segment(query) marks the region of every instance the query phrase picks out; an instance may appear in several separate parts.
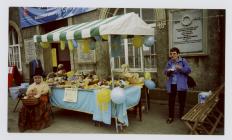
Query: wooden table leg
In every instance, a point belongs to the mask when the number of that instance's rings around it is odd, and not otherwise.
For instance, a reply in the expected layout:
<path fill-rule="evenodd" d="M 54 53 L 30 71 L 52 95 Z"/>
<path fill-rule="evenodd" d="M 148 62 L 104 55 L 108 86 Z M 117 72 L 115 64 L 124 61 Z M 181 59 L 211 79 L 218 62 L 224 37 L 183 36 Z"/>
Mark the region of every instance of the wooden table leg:
<path fill-rule="evenodd" d="M 149 89 L 145 87 L 144 86 L 145 96 L 145 105 L 146 111 L 147 113 L 149 109 L 148 100 L 148 95 Z"/>
<path fill-rule="evenodd" d="M 141 99 L 140 97 L 138 108 L 139 106 L 139 120 L 142 121 L 142 108 Z"/>
<path fill-rule="evenodd" d="M 150 99 L 149 90 L 148 88 L 147 97 L 148 110 L 150 110 Z"/>

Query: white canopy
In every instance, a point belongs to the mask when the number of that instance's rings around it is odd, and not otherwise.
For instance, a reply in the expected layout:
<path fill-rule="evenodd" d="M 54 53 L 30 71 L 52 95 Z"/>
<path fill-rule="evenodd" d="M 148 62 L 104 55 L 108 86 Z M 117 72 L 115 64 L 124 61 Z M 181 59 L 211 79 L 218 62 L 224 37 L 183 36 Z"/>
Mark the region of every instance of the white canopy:
<path fill-rule="evenodd" d="M 143 21 L 137 14 L 133 13 L 129 13 L 123 15 L 115 16 L 105 19 L 101 19 L 90 22 L 78 24 L 76 25 L 72 25 L 60 28 L 46 34 L 42 35 L 35 35 L 34 38 L 34 42 L 53 42 L 71 40 L 75 39 L 78 40 L 91 37 L 102 35 L 154 35 L 154 31 L 153 28 Z"/>

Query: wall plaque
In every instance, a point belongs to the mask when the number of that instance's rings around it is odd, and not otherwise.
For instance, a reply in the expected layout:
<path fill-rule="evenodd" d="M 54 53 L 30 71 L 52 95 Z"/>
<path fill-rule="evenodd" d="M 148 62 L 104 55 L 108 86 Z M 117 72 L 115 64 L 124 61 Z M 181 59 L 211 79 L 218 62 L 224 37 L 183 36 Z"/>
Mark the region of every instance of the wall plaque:
<path fill-rule="evenodd" d="M 204 27 L 203 10 L 174 10 L 176 11 L 171 11 L 169 15 L 170 22 L 169 26 L 170 28 L 169 32 L 170 36 L 170 47 L 175 47 L 179 48 L 181 53 L 185 54 L 192 53 L 204 53 L 204 46 L 203 48 L 204 42 L 204 37 L 203 35 L 204 31 Z"/>

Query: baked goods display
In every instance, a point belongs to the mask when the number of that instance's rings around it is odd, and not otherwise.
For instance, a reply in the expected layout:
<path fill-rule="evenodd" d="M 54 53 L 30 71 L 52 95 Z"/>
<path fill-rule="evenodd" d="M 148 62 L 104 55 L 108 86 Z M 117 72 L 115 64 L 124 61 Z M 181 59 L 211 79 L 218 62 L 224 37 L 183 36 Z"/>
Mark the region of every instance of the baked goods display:
<path fill-rule="evenodd" d="M 140 84 L 144 82 L 144 78 L 143 77 L 139 77 L 139 74 L 137 73 L 130 73 L 128 72 L 124 73 L 121 75 L 115 80 L 114 79 L 114 83 L 110 80 L 103 79 L 99 79 L 99 78 L 96 74 L 88 73 L 79 73 L 77 72 L 75 73 L 71 71 L 64 74 L 59 74 L 52 72 L 47 75 L 46 80 L 46 81 L 50 87 L 51 86 L 63 88 L 76 88 L 89 89 L 104 88 L 108 88 L 112 86 L 112 84 L 114 84 L 114 87 L 120 86 L 121 87 L 129 86 L 130 84 L 134 85 L 135 84 Z"/>

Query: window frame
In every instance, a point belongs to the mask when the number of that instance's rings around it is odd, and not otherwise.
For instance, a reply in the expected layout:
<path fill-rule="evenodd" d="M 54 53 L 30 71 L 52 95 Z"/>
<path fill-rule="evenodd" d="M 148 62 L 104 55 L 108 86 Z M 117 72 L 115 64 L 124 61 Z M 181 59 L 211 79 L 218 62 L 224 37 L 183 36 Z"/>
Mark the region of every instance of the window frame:
<path fill-rule="evenodd" d="M 8 50 L 9 48 L 8 53 L 8 66 L 11 66 L 16 65 L 19 71 L 22 71 L 22 67 L 21 52 L 21 46 L 19 42 L 21 41 L 19 41 L 19 37 L 18 33 L 14 27 L 10 25 L 11 30 L 9 30 L 9 39 L 8 46 L 9 44 L 8 48 L 9 46 Z M 10 54 L 10 51 L 12 51 L 13 55 L 12 54 L 12 59 L 9 54 Z M 15 36 L 17 37 L 18 43 L 19 44 L 16 44 L 16 40 Z M 17 52 L 18 54 L 18 60 L 17 57 Z M 18 51 L 15 51 L 16 50 Z"/>
<path fill-rule="evenodd" d="M 138 68 L 133 68 L 129 67 L 129 71 L 132 72 L 141 72 L 145 71 L 152 72 L 157 72 L 157 65 L 156 65 L 152 68 L 146 68 L 144 64 L 144 54 L 143 47 L 141 47 L 139 48 L 140 54 L 140 62 L 141 60 L 140 67 Z M 124 58 L 125 64 L 129 65 L 129 54 L 128 56 L 129 50 L 129 42 L 127 38 L 125 38 L 124 41 L 124 56 L 125 56 Z M 113 71 L 116 72 L 122 72 L 120 61 L 121 60 L 120 57 L 117 57 L 117 58 L 119 61 L 119 67 L 117 67 L 116 69 L 115 64 L 116 59 L 114 57 L 112 61 L 113 63 Z M 154 48 L 154 54 L 150 53 L 150 56 L 154 55 L 155 59 L 157 55 Z M 155 28 L 156 23 L 152 23 L 150 24 L 149 25 L 153 28 Z M 142 8 L 140 8 L 140 12 L 139 15 L 141 19 L 142 17 Z M 124 8 L 124 15 L 126 12 L 126 8 Z M 133 55 L 134 53 L 134 49 L 137 49 L 133 47 Z M 133 63 L 135 66 L 135 60 L 133 59 L 134 62 Z M 156 45 L 152 46 L 155 47 L 155 46 Z"/>
<path fill-rule="evenodd" d="M 153 72 L 157 72 L 157 66 L 155 67 L 150 68 L 146 68 L 144 65 L 144 57 L 143 52 L 144 54 L 143 47 L 141 47 L 139 48 L 140 54 L 140 62 L 141 60 L 140 67 L 138 68 L 133 68 L 129 67 L 129 70 L 132 72 L 143 72 L 143 70 L 144 68 L 144 71 Z M 128 39 L 124 39 L 124 57 L 125 55 L 124 60 L 126 65 L 127 63 L 129 66 L 129 54 L 128 56 L 129 50 Z M 115 64 L 116 59 L 114 57 L 113 60 L 113 70 L 116 72 L 122 72 L 122 70 L 120 66 L 121 65 L 120 62 L 121 61 L 120 57 L 117 57 L 117 58 L 119 61 L 119 67 L 117 67 L 116 69 Z M 149 57 L 153 56 L 156 57 L 157 55 L 155 51 L 152 55 L 152 53 L 148 54 L 151 56 Z M 133 55 L 134 53 L 134 49 L 137 49 L 133 47 Z M 135 64 L 135 59 L 132 60 L 134 61 L 133 64 Z"/>

